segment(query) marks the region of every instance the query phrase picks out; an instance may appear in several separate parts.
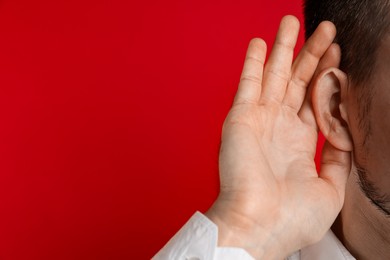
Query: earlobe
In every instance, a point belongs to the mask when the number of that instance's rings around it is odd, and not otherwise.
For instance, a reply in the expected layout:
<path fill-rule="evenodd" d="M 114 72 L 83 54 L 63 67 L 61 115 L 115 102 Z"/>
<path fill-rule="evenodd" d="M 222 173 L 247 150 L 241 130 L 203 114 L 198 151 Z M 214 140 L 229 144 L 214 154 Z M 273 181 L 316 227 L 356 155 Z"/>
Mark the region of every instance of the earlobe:
<path fill-rule="evenodd" d="M 346 96 L 348 88 L 348 79 L 345 73 L 336 68 L 328 68 L 320 73 L 315 79 L 313 88 L 312 97 L 313 107 L 317 123 L 321 131 L 329 142 L 336 148 L 343 151 L 352 151 L 353 147 L 348 126 L 348 113 L 346 108 L 347 104 Z"/>

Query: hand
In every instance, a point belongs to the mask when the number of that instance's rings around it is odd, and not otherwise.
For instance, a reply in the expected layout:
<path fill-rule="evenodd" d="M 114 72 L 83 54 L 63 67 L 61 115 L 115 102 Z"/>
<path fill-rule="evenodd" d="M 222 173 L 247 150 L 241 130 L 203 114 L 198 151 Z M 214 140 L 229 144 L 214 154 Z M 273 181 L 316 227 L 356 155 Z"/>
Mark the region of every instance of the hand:
<path fill-rule="evenodd" d="M 329 22 L 322 22 L 313 35 L 307 42 L 293 63 L 293 53 L 299 30 L 299 22 L 294 16 L 286 16 L 282 20 L 273 49 L 265 68 L 266 44 L 261 39 L 255 38 L 249 44 L 238 90 L 232 107 L 223 125 L 219 163 L 221 188 L 218 198 L 206 215 L 219 226 L 219 246 L 232 246 L 241 247 L 257 258 L 280 259 L 305 246 L 319 241 L 330 227 L 343 205 L 346 181 L 350 170 L 350 153 L 338 150 L 328 143 L 324 147 L 320 176 L 317 172 L 314 160 L 318 131 L 315 118 L 309 98 L 304 98 L 314 73 L 326 65 L 327 55 L 339 47 L 332 43 L 336 33 L 334 25 Z"/>

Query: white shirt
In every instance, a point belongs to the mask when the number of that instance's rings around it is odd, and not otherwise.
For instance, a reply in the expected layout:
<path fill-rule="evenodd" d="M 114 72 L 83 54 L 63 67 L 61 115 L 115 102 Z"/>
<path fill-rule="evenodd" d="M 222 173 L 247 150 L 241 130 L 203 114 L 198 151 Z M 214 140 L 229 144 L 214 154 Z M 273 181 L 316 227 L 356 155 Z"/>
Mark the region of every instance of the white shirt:
<path fill-rule="evenodd" d="M 188 221 L 152 259 L 157 260 L 175 259 L 182 260 L 235 260 L 239 259 L 246 260 L 253 260 L 254 258 L 242 248 L 222 247 L 217 247 L 218 237 L 218 227 L 210 220 L 200 212 L 196 212 Z M 315 244 L 302 249 L 287 258 L 287 260 L 356 260 L 347 250 L 337 238 L 330 229 L 321 241 Z"/>

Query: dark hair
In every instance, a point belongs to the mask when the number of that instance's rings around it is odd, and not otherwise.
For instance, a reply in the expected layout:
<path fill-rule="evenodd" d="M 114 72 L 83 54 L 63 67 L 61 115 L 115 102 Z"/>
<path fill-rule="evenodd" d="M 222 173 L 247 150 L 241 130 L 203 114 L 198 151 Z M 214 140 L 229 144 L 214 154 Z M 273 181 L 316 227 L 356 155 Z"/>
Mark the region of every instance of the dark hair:
<path fill-rule="evenodd" d="M 335 41 L 340 45 L 342 53 L 340 68 L 347 73 L 352 83 L 357 85 L 366 82 L 372 74 L 375 63 L 377 51 L 382 39 L 388 31 L 390 23 L 390 14 L 389 16 L 390 6 L 388 0 L 304 0 L 304 9 L 306 34 L 306 39 L 312 34 L 320 22 L 326 20 L 333 22 L 336 26 L 337 30 L 337 35 Z"/>
<path fill-rule="evenodd" d="M 390 28 L 390 0 L 304 0 L 305 27 L 306 31 L 305 38 L 309 38 L 321 21 L 327 20 L 333 22 L 337 28 L 337 33 L 335 41 L 340 45 L 342 55 L 341 58 L 340 69 L 347 73 L 350 81 L 354 87 L 362 87 L 358 99 L 360 105 L 359 120 L 359 126 L 363 131 L 365 135 L 362 146 L 369 152 L 365 146 L 371 133 L 369 114 L 372 96 L 372 87 L 368 83 L 375 69 L 378 49 Z M 368 171 L 362 166 L 355 162 L 359 179 L 359 184 L 361 189 L 374 205 L 387 216 L 390 217 L 390 197 L 380 194 L 376 186 L 368 178 Z"/>

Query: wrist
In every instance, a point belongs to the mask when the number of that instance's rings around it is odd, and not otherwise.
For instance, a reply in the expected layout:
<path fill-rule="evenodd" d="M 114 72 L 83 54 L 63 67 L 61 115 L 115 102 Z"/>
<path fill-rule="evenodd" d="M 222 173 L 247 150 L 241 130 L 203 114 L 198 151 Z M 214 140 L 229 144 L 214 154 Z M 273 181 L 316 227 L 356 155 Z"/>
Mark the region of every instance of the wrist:
<path fill-rule="evenodd" d="M 262 221 L 255 221 L 248 217 L 235 212 L 234 210 L 223 210 L 216 203 L 204 214 L 218 226 L 218 247 L 238 247 L 244 249 L 256 259 L 283 259 L 295 250 L 289 250 L 289 245 L 282 242 L 284 228 L 281 227 L 279 223 L 273 221 L 265 220 L 262 224 Z"/>

